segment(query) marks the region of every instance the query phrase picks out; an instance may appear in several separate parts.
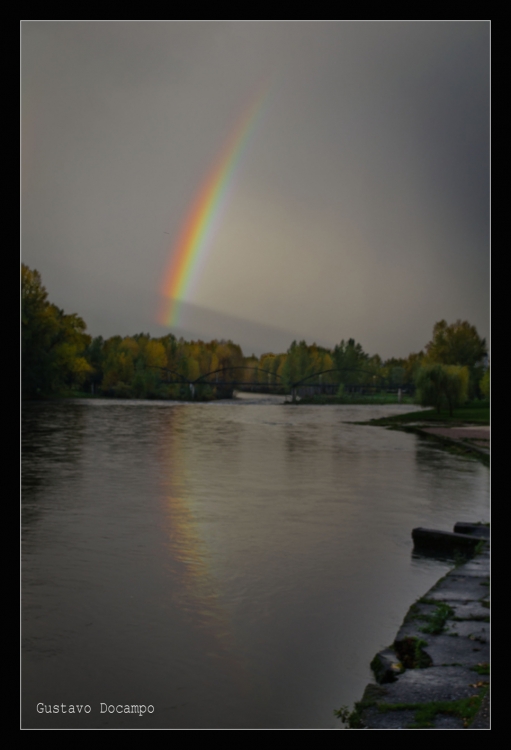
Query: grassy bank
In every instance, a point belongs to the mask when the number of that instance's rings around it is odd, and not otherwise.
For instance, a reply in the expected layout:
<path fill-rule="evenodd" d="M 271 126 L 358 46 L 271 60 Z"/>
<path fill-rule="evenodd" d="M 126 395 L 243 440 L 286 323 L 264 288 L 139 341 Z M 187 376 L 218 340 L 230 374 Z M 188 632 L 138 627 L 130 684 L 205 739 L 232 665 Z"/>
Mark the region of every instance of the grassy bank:
<path fill-rule="evenodd" d="M 485 465 L 489 466 L 490 459 L 488 449 L 479 447 L 471 438 L 461 439 L 447 435 L 432 435 L 422 428 L 431 427 L 454 427 L 466 425 L 484 426 L 490 424 L 490 410 L 488 401 L 475 401 L 455 410 L 452 418 L 447 410 L 438 412 L 434 409 L 409 412 L 408 413 L 360 422 L 357 424 L 375 425 L 419 434 L 425 439 L 434 441 L 445 450 L 451 453 L 480 461 Z"/>
<path fill-rule="evenodd" d="M 434 409 L 416 411 L 382 418 L 369 420 L 366 424 L 380 425 L 385 426 L 397 426 L 420 422 L 421 423 L 429 423 L 433 426 L 453 426 L 467 424 L 490 425 L 490 407 L 488 401 L 474 401 L 454 410 L 452 418 L 449 414 L 449 410 L 442 410 L 438 412 Z"/>
<path fill-rule="evenodd" d="M 398 399 L 397 394 L 370 394 L 366 395 L 356 394 L 344 394 L 340 396 L 319 395 L 307 396 L 301 397 L 297 403 L 301 404 L 324 405 L 328 404 L 341 405 L 361 405 L 365 404 L 370 405 L 392 405 L 398 403 Z M 414 399 L 410 396 L 402 395 L 401 404 L 414 404 Z"/>

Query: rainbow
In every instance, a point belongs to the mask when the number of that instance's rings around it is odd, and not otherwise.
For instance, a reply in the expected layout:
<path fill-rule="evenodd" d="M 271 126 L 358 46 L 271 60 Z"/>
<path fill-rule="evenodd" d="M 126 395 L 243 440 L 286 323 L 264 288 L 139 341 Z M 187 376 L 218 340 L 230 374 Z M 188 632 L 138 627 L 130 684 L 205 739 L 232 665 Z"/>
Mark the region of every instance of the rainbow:
<path fill-rule="evenodd" d="M 222 212 L 226 202 L 233 179 L 250 138 L 263 111 L 263 106 L 267 98 L 268 86 L 264 85 L 257 93 L 236 123 L 215 162 L 203 181 L 199 190 L 182 225 L 173 249 L 162 287 L 162 293 L 165 301 L 160 320 L 165 325 L 176 325 L 179 317 L 179 304 L 186 296 L 190 289 L 191 283 L 197 276 L 205 257 L 205 250 L 211 243 L 215 231 L 219 225 Z"/>

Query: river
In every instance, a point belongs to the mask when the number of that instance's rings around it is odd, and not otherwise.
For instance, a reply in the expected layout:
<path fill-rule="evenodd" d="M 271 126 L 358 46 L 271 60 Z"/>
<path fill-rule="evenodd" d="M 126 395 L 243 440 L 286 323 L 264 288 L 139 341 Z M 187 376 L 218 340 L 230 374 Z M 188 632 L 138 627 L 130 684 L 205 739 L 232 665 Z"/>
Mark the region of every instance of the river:
<path fill-rule="evenodd" d="M 417 408 L 408 406 L 283 406 L 281 397 L 242 394 L 236 400 L 200 404 L 146 401 L 84 400 L 26 403 L 22 415 L 22 726 L 28 728 L 342 728 L 332 711 L 359 699 L 370 677 L 369 663 L 376 652 L 391 642 L 409 605 L 449 569 L 448 563 L 414 556 L 410 531 L 417 525 L 450 530 L 456 521 L 489 521 L 489 471 L 483 464 L 449 454 L 416 435 L 351 423 Z M 146 714 L 131 713 L 131 706 L 146 706 Z"/>

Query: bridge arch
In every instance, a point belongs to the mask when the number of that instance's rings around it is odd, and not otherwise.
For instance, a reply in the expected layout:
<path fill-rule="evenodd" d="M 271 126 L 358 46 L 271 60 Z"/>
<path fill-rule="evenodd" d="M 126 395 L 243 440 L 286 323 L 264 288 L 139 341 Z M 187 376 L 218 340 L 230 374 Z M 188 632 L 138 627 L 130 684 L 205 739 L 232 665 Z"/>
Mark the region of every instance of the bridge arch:
<path fill-rule="evenodd" d="M 310 374 L 302 379 L 291 384 L 291 387 L 297 387 L 303 383 L 307 380 L 313 377 L 319 376 L 323 374 L 334 372 L 354 372 L 358 373 L 367 374 L 380 380 L 386 380 L 385 376 L 378 375 L 372 371 L 359 368 L 330 368 L 332 369 L 325 370 Z"/>
<path fill-rule="evenodd" d="M 377 374 L 373 371 L 360 368 L 329 368 L 331 369 L 316 372 L 306 376 L 300 380 L 291 384 L 292 403 L 296 403 L 296 391 L 299 386 L 305 383 L 305 381 L 309 380 L 314 377 L 319 377 L 324 374 L 335 372 L 354 372 L 358 374 L 366 374 L 378 379 L 380 383 L 387 379 L 383 376 Z"/>
<path fill-rule="evenodd" d="M 167 373 L 170 373 L 180 379 L 171 381 L 167 378 L 167 383 L 188 385 L 193 398 L 195 394 L 195 388 L 200 385 L 250 385 L 273 386 L 285 386 L 286 384 L 284 377 L 277 373 L 264 368 L 241 365 L 236 366 L 224 367 L 200 375 L 197 379 L 191 380 L 185 376 L 169 368 L 158 366 L 149 366 Z M 221 383 L 205 380 L 210 376 L 233 371 L 236 370 L 248 370 L 254 372 L 262 372 L 267 374 L 280 381 L 279 383 L 248 383 L 245 381 L 237 381 L 233 380 Z M 331 368 L 324 370 L 315 372 L 289 384 L 294 403 L 296 400 L 296 389 L 313 378 L 331 373 L 352 372 L 358 374 L 365 374 L 377 379 L 380 384 L 387 380 L 385 376 L 379 375 L 373 371 L 360 368 Z"/>
<path fill-rule="evenodd" d="M 218 369 L 205 374 L 200 376 L 192 383 L 198 384 L 202 379 L 221 372 L 229 372 L 233 370 L 250 370 L 260 372 L 264 372 L 278 378 L 282 381 L 282 377 L 277 373 L 272 372 L 263 368 L 254 367 L 250 366 L 235 366 L 231 367 L 227 367 Z M 260 385 L 266 385 L 265 383 Z"/>

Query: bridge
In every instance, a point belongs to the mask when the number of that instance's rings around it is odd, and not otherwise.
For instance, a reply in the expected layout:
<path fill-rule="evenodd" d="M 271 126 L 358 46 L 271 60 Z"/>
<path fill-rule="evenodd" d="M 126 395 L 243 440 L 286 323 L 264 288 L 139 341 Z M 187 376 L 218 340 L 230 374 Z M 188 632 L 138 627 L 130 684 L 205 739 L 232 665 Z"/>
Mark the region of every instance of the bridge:
<path fill-rule="evenodd" d="M 193 401 L 197 386 L 204 385 L 211 385 L 217 387 L 255 386 L 267 388 L 276 387 L 290 389 L 293 403 L 296 402 L 297 389 L 305 384 L 309 387 L 323 388 L 327 386 L 338 386 L 342 383 L 324 383 L 321 379 L 323 375 L 334 373 L 342 373 L 351 372 L 370 376 L 373 380 L 373 384 L 344 384 L 350 387 L 364 386 L 369 387 L 377 385 L 374 381 L 378 381 L 378 387 L 390 386 L 385 378 L 371 371 L 358 368 L 332 368 L 312 373 L 294 382 L 290 382 L 277 373 L 259 367 L 241 366 L 235 366 L 220 368 L 201 375 L 192 380 L 177 372 L 166 367 L 152 366 L 167 374 L 165 381 L 169 385 L 173 384 L 188 385 Z M 280 382 L 270 382 L 269 377 L 267 382 L 230 379 L 226 380 L 218 380 L 219 373 L 232 373 L 236 370 L 240 370 L 266 373 L 274 379 L 278 378 Z M 314 378 L 319 378 L 319 382 L 306 382 Z M 215 380 L 205 380 L 212 376 L 216 376 Z M 171 379 L 172 376 L 179 379 Z"/>

